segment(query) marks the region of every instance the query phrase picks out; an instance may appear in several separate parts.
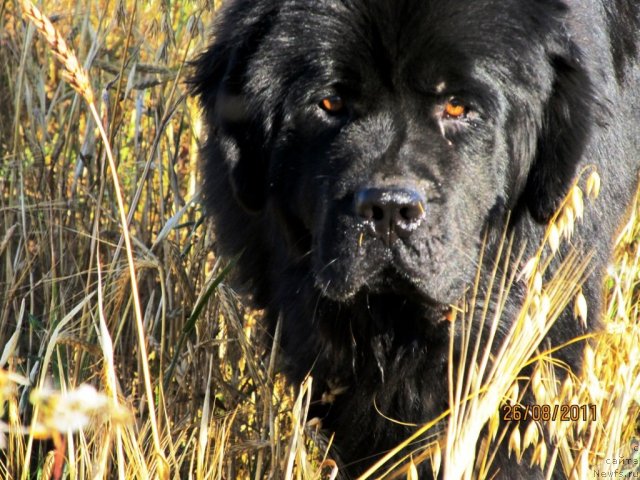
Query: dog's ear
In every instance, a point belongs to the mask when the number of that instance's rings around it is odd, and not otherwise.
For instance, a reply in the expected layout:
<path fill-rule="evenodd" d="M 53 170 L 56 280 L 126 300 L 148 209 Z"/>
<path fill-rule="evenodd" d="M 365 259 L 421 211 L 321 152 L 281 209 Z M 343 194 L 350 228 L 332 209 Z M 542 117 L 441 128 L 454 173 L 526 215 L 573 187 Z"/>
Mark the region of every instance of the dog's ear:
<path fill-rule="evenodd" d="M 574 48 L 565 54 L 554 54 L 551 58 L 551 64 L 555 76 L 550 96 L 543 115 L 540 133 L 538 138 L 536 154 L 525 190 L 525 199 L 532 215 L 538 222 L 545 222 L 549 220 L 568 191 L 575 174 L 578 163 L 583 154 L 589 135 L 594 113 L 594 106 L 597 102 L 593 95 L 589 76 L 581 64 L 578 52 Z"/>
<path fill-rule="evenodd" d="M 245 11 L 251 8 L 239 1 L 234 7 L 218 14 L 227 17 L 219 25 L 213 44 L 192 62 L 193 72 L 189 80 L 192 93 L 198 97 L 204 112 L 208 129 L 206 143 L 201 154 L 208 156 L 221 156 L 222 158 L 203 158 L 206 163 L 215 162 L 224 163 L 225 169 L 215 168 L 216 174 L 226 170 L 230 185 L 237 200 L 248 211 L 260 211 L 266 202 L 267 185 L 266 180 L 267 162 L 263 155 L 269 138 L 268 123 L 257 108 L 252 108 L 246 85 L 250 63 L 264 34 L 268 17 Z M 252 15 L 257 19 L 253 23 L 246 20 Z M 225 30 L 230 24 L 234 28 Z"/>

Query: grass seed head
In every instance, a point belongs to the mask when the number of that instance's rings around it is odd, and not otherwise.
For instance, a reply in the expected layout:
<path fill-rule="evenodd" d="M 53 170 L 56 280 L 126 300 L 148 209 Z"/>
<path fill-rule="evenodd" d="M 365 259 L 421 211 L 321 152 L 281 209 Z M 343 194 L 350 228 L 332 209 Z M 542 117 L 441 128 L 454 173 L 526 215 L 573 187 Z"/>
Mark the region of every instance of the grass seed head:
<path fill-rule="evenodd" d="M 488 424 L 488 437 L 491 442 L 496 438 L 500 425 L 500 410 L 496 410 L 496 411 L 490 418 Z"/>
<path fill-rule="evenodd" d="M 556 253 L 559 248 L 560 244 L 560 231 L 557 224 L 554 222 L 549 225 L 548 242 L 551 249 L 552 253 Z"/>
<path fill-rule="evenodd" d="M 544 440 L 541 440 L 536 446 L 533 453 L 530 466 L 537 464 L 540 468 L 544 469 L 546 463 L 547 457 L 547 449 L 546 444 Z"/>
<path fill-rule="evenodd" d="M 594 200 L 599 196 L 601 186 L 601 182 L 599 174 L 594 170 L 587 179 L 586 184 L 586 192 L 588 199 Z"/>
<path fill-rule="evenodd" d="M 419 480 L 419 476 L 418 473 L 417 468 L 413 460 L 414 459 L 411 459 L 409 464 L 409 468 L 407 474 L 407 480 Z"/>
<path fill-rule="evenodd" d="M 562 399 L 566 399 L 570 398 L 573 394 L 574 387 L 572 378 L 571 374 L 570 376 L 569 374 L 563 383 L 560 396 L 559 398 Z"/>
<path fill-rule="evenodd" d="M 435 477 L 437 477 L 440 471 L 442 460 L 442 453 L 440 445 L 437 441 L 431 451 L 431 463 L 433 472 Z"/>
<path fill-rule="evenodd" d="M 509 459 L 512 451 L 514 453 L 518 461 L 520 460 L 522 451 L 521 450 L 521 437 L 519 427 L 515 426 L 513 429 L 509 438 L 508 448 L 509 450 Z"/>
<path fill-rule="evenodd" d="M 534 273 L 535 273 L 538 265 L 539 260 L 536 255 L 528 260 L 522 269 L 519 275 L 519 280 L 525 279 L 523 280 L 529 281 Z"/>
<path fill-rule="evenodd" d="M 562 223 L 561 234 L 566 240 L 570 240 L 574 232 L 575 222 L 575 213 L 573 209 L 569 204 L 563 210 L 562 214 L 559 220 Z"/>
<path fill-rule="evenodd" d="M 539 431 L 537 423 L 534 421 L 530 421 L 528 425 L 525 430 L 522 443 L 522 449 L 525 450 L 531 445 L 537 444 L 539 437 Z"/>
<path fill-rule="evenodd" d="M 580 321 L 583 328 L 587 329 L 587 321 L 588 307 L 586 299 L 582 291 L 579 291 L 575 298 L 574 305 L 574 317 Z"/>
<path fill-rule="evenodd" d="M 582 219 L 584 212 L 584 203 L 582 190 L 576 184 L 571 190 L 570 202 L 569 204 L 575 212 L 575 219 Z"/>
<path fill-rule="evenodd" d="M 23 15 L 32 22 L 35 27 L 44 37 L 49 44 L 54 54 L 64 67 L 63 72 L 64 77 L 76 91 L 86 99 L 88 103 L 94 103 L 94 94 L 86 72 L 79 63 L 75 54 L 68 47 L 64 39 L 55 28 L 47 16 L 46 16 L 29 0 L 20 0 L 23 11 Z"/>

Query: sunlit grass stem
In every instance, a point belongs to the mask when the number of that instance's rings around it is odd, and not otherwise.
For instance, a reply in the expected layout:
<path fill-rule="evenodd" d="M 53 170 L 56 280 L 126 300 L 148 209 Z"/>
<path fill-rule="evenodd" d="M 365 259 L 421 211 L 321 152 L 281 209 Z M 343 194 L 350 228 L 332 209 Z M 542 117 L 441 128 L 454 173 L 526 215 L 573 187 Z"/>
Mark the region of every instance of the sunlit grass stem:
<path fill-rule="evenodd" d="M 53 52 L 64 67 L 64 76 L 70 84 L 84 99 L 95 122 L 104 145 L 104 149 L 107 157 L 120 218 L 121 232 L 125 243 L 135 317 L 138 336 L 138 346 L 142 365 L 147 404 L 155 449 L 159 461 L 163 464 L 167 465 L 159 435 L 154 400 L 155 399 L 149 367 L 143 318 L 138 288 L 134 257 L 122 192 L 115 162 L 107 134 L 95 104 L 95 97 L 87 74 L 78 61 L 73 51 L 68 48 L 64 40 L 47 17 L 40 12 L 29 0 L 20 0 L 24 16 L 33 23 L 49 44 Z M 164 466 L 161 470 L 167 473 L 168 469 Z M 98 256 L 95 262 L 99 262 Z"/>

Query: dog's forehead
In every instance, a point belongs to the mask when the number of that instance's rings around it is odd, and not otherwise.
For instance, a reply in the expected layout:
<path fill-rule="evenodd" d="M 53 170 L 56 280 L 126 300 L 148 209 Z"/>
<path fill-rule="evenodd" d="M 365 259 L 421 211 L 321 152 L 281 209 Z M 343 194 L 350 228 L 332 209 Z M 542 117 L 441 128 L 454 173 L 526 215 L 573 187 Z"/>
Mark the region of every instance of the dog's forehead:
<path fill-rule="evenodd" d="M 394 43 L 413 37 L 417 34 L 423 35 L 448 33 L 453 36 L 464 39 L 467 34 L 482 34 L 489 38 L 495 38 L 502 35 L 510 41 L 529 39 L 538 32 L 544 33 L 548 26 L 540 23 L 561 19 L 568 10 L 567 4 L 560 0 L 530 0 L 523 4 L 522 0 L 485 0 L 481 2 L 461 0 L 279 0 L 279 12 L 289 17 L 298 15 L 298 25 L 325 23 L 334 27 L 340 25 L 359 32 L 389 36 L 388 40 Z M 494 30 L 495 26 L 501 26 L 501 31 Z"/>
<path fill-rule="evenodd" d="M 312 3 L 307 0 L 284 0 L 279 11 L 280 20 L 274 30 L 280 52 L 289 58 L 304 59 L 310 66 L 314 62 L 331 61 L 338 67 L 342 63 L 345 68 L 367 65 L 372 56 L 387 63 L 386 68 L 423 67 L 442 61 L 451 67 L 465 58 L 473 58 L 476 63 L 485 59 L 496 65 L 541 52 L 554 29 L 561 25 L 564 9 L 562 4 L 553 0 L 530 0 L 524 8 L 521 1 L 509 0 L 474 2 L 465 0 L 321 0 Z"/>

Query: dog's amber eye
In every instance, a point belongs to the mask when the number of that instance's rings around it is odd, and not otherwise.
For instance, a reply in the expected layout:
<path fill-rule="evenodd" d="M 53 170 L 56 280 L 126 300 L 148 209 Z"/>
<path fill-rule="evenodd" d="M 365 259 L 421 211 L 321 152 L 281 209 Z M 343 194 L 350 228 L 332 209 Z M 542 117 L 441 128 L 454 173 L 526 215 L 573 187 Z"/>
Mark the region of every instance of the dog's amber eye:
<path fill-rule="evenodd" d="M 340 96 L 335 95 L 329 96 L 322 99 L 319 105 L 322 109 L 329 113 L 335 114 L 339 113 L 343 111 L 345 106 L 343 99 Z"/>
<path fill-rule="evenodd" d="M 467 109 L 465 105 L 458 99 L 454 97 L 448 100 L 445 105 L 444 109 L 444 113 L 449 117 L 454 118 L 461 118 L 467 113 Z"/>

